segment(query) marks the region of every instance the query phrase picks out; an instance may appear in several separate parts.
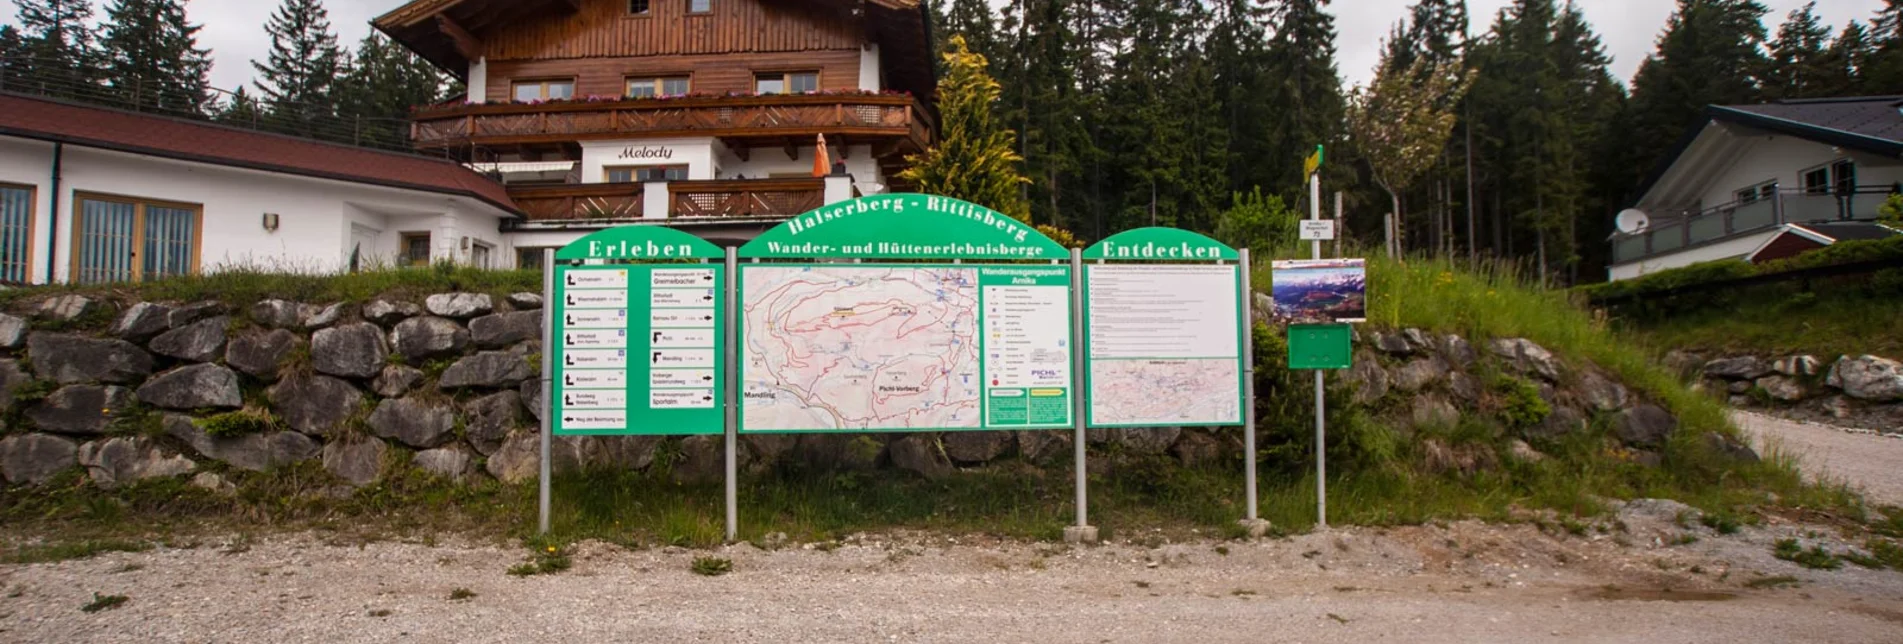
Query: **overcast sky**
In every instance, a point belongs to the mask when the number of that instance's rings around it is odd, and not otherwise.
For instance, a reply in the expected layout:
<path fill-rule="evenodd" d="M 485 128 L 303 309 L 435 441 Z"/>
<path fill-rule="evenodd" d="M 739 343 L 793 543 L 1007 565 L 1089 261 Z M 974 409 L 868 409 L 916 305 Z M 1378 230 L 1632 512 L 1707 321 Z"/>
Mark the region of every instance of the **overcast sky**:
<path fill-rule="evenodd" d="M 253 74 L 249 60 L 264 58 L 269 42 L 261 28 L 278 3 L 273 0 L 188 0 L 188 18 L 205 26 L 199 43 L 212 49 L 216 64 L 213 73 L 213 85 L 228 90 L 249 82 Z M 1613 72 L 1619 77 L 1628 80 L 1649 52 L 1676 2 L 1669 0 L 1577 0 L 1614 57 Z M 1365 82 L 1378 58 L 1381 40 L 1415 0 L 1335 0 L 1331 9 L 1338 17 L 1340 70 L 1349 83 Z M 368 20 L 403 4 L 403 0 L 325 0 L 333 25 L 344 43 L 353 44 L 369 33 Z M 1837 31 L 1849 20 L 1868 20 L 1883 0 L 1817 0 L 1819 15 Z M 1468 0 L 1476 35 L 1489 28 L 1497 11 L 1510 0 Z M 1773 31 L 1788 12 L 1803 5 L 1807 0 L 1762 0 L 1773 12 L 1767 21 Z M 0 7 L 0 22 L 15 23 L 13 3 Z"/>

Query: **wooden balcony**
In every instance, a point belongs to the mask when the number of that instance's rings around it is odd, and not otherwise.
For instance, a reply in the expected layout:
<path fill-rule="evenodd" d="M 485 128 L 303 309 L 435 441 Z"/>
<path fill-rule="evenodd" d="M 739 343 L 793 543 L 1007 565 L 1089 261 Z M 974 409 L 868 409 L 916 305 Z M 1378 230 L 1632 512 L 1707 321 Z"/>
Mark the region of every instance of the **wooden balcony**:
<path fill-rule="evenodd" d="M 667 183 L 669 196 L 665 211 L 649 212 L 644 183 L 585 184 L 511 187 L 507 190 L 515 204 L 533 221 L 669 219 L 690 219 L 695 220 L 788 218 L 820 207 L 824 201 L 824 179 L 781 179 L 718 181 L 680 181 Z"/>
<path fill-rule="evenodd" d="M 475 104 L 422 108 L 413 116 L 412 143 L 419 149 L 543 144 L 606 139 L 656 137 L 717 137 L 745 144 L 769 145 L 822 134 L 846 137 L 847 141 L 895 144 L 894 151 L 912 152 L 924 149 L 931 143 L 933 128 L 930 115 L 909 95 L 782 95 L 560 102 L 539 104 Z"/>

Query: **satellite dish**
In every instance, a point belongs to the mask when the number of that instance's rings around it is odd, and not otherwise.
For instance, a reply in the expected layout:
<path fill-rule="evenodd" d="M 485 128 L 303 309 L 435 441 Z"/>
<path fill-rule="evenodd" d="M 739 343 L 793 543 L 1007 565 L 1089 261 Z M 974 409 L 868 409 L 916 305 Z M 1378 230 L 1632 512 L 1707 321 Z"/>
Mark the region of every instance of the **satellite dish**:
<path fill-rule="evenodd" d="M 1649 229 L 1649 215 L 1637 209 L 1627 209 L 1617 215 L 1615 222 L 1616 228 L 1622 233 L 1632 235 L 1643 233 Z"/>

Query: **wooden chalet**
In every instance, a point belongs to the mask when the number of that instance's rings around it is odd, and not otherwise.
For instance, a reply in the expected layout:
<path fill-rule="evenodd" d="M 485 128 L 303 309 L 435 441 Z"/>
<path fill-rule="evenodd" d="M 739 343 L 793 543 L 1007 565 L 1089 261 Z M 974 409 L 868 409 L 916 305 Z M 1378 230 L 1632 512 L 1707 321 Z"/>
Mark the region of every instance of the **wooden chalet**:
<path fill-rule="evenodd" d="M 513 225 L 520 248 L 534 245 L 524 234 L 637 223 L 681 226 L 713 239 L 743 240 L 785 218 L 834 201 L 892 189 L 905 158 L 930 146 L 936 127 L 929 106 L 936 83 L 932 34 L 921 0 L 415 0 L 374 20 L 373 26 L 467 84 L 466 98 L 416 109 L 411 135 L 416 149 L 446 155 L 500 180 L 527 220 Z M 815 177 L 816 141 L 824 135 L 832 177 Z"/>

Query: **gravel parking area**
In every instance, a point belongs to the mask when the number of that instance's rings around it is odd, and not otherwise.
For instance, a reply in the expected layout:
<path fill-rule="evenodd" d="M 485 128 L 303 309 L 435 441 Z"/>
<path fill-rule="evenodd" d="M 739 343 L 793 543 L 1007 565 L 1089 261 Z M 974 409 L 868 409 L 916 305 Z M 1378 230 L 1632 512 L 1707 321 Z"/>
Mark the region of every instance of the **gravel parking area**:
<path fill-rule="evenodd" d="M 1903 439 L 1866 432 L 1857 432 L 1826 425 L 1791 421 L 1748 412 L 1732 412 L 1733 419 L 1761 452 L 1782 450 L 1799 458 L 1802 469 L 1813 478 L 1848 483 L 1865 491 L 1867 499 L 1879 504 L 1903 506 Z"/>

